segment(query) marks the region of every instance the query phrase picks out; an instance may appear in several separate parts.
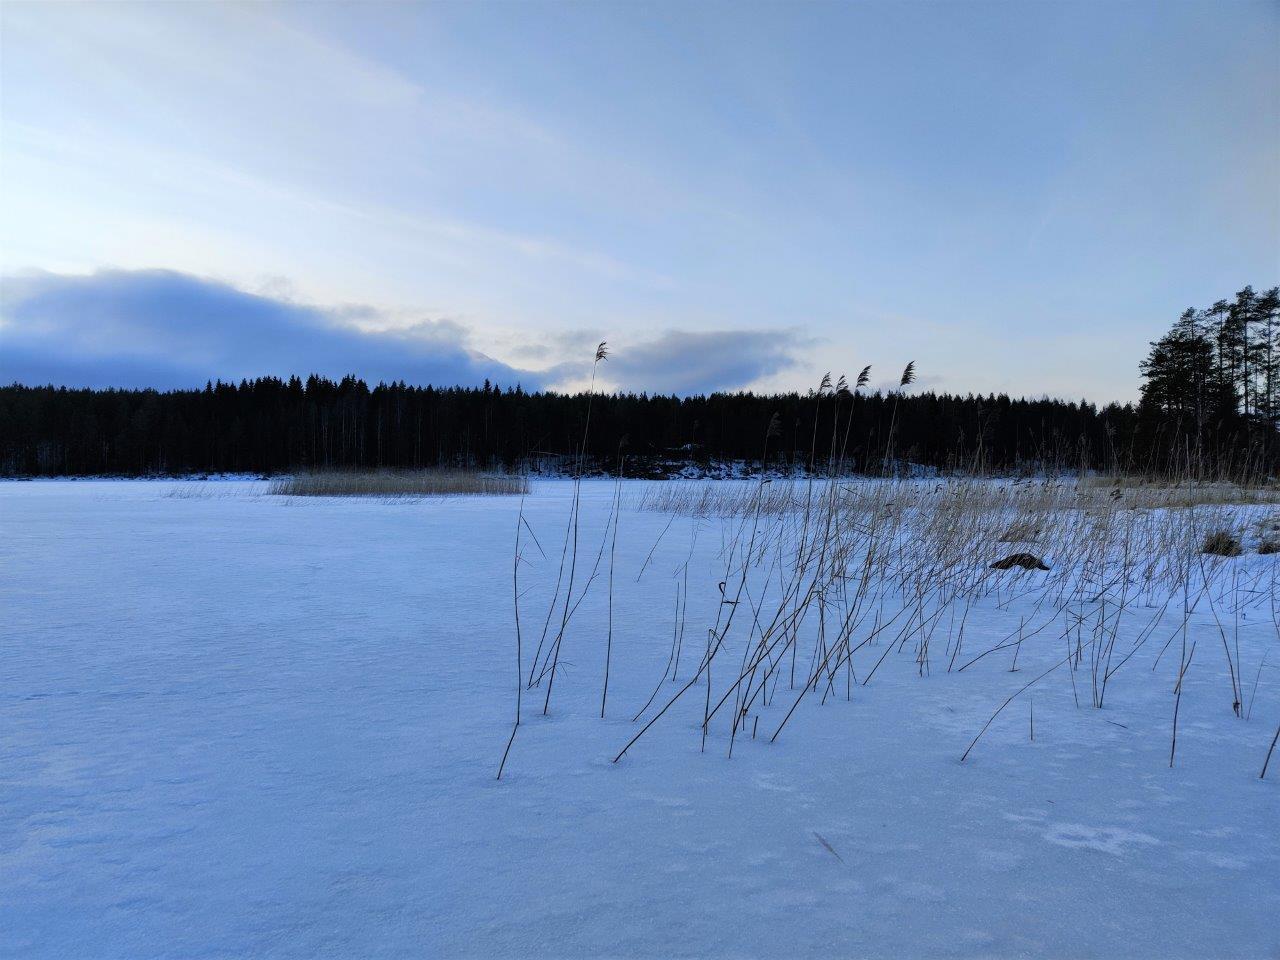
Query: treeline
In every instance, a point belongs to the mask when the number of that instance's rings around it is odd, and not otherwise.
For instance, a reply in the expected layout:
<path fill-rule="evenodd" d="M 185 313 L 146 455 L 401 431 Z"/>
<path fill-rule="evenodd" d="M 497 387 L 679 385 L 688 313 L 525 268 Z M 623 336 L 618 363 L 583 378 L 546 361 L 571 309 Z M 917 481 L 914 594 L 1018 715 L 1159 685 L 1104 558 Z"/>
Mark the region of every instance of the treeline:
<path fill-rule="evenodd" d="M 1257 294 L 1251 286 L 1238 292 L 1233 300 L 1221 300 L 1206 309 L 1186 309 L 1167 334 L 1151 344 L 1150 354 L 1139 366 L 1143 379 L 1135 443 L 1157 462 L 1189 463 L 1193 471 L 1201 471 L 1203 463 L 1220 468 L 1229 463 L 1237 473 L 1276 469 L 1280 443 L 1280 287 Z"/>
<path fill-rule="evenodd" d="M 181 391 L 73 389 L 16 385 L 0 388 L 0 473 L 8 476 L 233 473 L 270 474 L 317 468 L 407 468 L 455 466 L 512 471 L 567 471 L 575 467 L 589 411 L 591 430 L 582 462 L 591 471 L 662 477 L 689 467 L 712 472 L 724 464 L 766 462 L 771 469 L 799 472 L 810 469 L 878 473 L 922 467 L 942 470 L 1033 472 L 1080 468 L 1200 477 L 1274 474 L 1280 461 L 1280 290 L 1244 289 L 1232 300 L 1185 312 L 1141 364 L 1141 399 L 1137 406 L 909 391 L 864 393 L 841 382 L 802 394 L 719 393 L 703 396 L 526 392 L 518 386 L 447 387 L 380 384 L 372 388 L 358 378 L 261 379 Z"/>
<path fill-rule="evenodd" d="M 0 471 L 9 475 L 182 474 L 208 472 L 278 473 L 301 469 L 458 466 L 511 470 L 571 469 L 591 405 L 587 463 L 594 470 L 658 476 L 689 465 L 706 468 L 729 461 L 760 462 L 771 422 L 775 425 L 766 450 L 769 467 L 781 469 L 827 468 L 834 444 L 847 469 L 872 473 L 914 464 L 943 469 L 1031 470 L 1082 465 L 1109 468 L 1131 457 L 1136 411 L 1131 407 L 992 396 L 835 392 L 758 395 L 751 392 L 685 397 L 639 394 L 566 394 L 497 387 L 443 388 L 380 384 L 374 388 L 351 376 L 339 382 L 313 377 L 208 384 L 203 390 L 160 392 L 149 390 L 88 390 L 14 385 L 0 389 Z"/>

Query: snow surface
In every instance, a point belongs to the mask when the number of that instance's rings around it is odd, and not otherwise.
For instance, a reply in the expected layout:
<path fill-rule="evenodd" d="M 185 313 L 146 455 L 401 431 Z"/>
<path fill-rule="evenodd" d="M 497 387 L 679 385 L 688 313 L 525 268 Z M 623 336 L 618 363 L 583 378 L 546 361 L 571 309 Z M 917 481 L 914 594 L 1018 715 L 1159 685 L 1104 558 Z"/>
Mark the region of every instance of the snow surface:
<path fill-rule="evenodd" d="M 515 680 L 510 570 L 519 499 L 477 498 L 392 502 L 267 497 L 260 483 L 0 482 L 0 955 L 8 957 L 543 957 L 869 956 L 1280 957 L 1280 769 L 1257 776 L 1280 715 L 1280 646 L 1269 618 L 1244 621 L 1239 638 L 1246 692 L 1267 649 L 1250 721 L 1235 718 L 1223 700 L 1226 663 L 1212 620 L 1198 613 L 1192 629 L 1201 642 L 1182 697 L 1177 766 L 1167 767 L 1176 655 L 1153 667 L 1146 648 L 1111 681 L 1106 710 L 1075 706 L 1066 670 L 1034 691 L 1035 742 L 1022 700 L 999 717 L 965 764 L 958 758 L 995 707 L 1059 653 L 1056 639 L 1026 642 L 1017 674 L 1001 652 L 962 672 L 919 677 L 911 652 L 889 656 L 871 683 L 824 705 L 806 700 L 776 743 L 739 738 L 731 760 L 719 726 L 700 753 L 701 696 L 680 702 L 617 765 L 609 761 L 637 729 L 629 718 L 649 696 L 669 655 L 678 566 L 689 556 L 695 521 L 629 509 L 621 512 L 609 718 L 598 719 L 606 601 L 598 580 L 570 628 L 548 718 L 533 690 L 502 782 L 493 778 L 511 726 Z M 525 669 L 554 579 L 571 484 L 538 481 L 524 511 L 549 560 L 526 541 Z M 693 547 L 687 644 L 714 619 L 722 570 L 720 522 L 701 520 Z M 595 556 L 613 485 L 584 483 L 583 552 Z M 974 650 L 998 641 L 1021 614 L 978 607 L 969 622 Z"/>

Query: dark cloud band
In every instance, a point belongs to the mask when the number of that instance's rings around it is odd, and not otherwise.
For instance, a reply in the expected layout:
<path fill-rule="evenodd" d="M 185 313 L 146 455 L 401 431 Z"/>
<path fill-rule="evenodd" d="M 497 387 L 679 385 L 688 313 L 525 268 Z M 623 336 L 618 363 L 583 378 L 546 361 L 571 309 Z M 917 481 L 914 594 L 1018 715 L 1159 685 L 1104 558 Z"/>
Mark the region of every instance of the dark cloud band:
<path fill-rule="evenodd" d="M 486 378 L 509 386 L 518 381 L 531 390 L 546 385 L 539 373 L 513 368 L 466 347 L 465 331 L 453 323 L 422 323 L 404 332 L 363 332 L 346 325 L 331 311 L 244 292 L 226 284 L 171 271 L 104 271 L 83 277 L 45 273 L 5 278 L 0 303 L 0 381 L 92 387 L 152 387 L 163 389 L 202 386 L 209 379 L 235 380 L 269 375 L 316 374 L 337 378 L 353 373 L 371 382 L 400 380 L 423 384 L 478 384 Z"/>
<path fill-rule="evenodd" d="M 475 385 L 487 379 L 505 386 L 519 383 L 532 390 L 579 382 L 589 374 L 589 359 L 575 360 L 570 345 L 550 334 L 541 359 L 561 361 L 538 371 L 513 367 L 469 348 L 469 331 L 452 321 L 426 321 L 398 331 L 366 332 L 352 326 L 352 320 L 377 318 L 376 309 L 350 306 L 330 310 L 243 291 L 224 283 L 166 270 L 131 271 L 105 270 L 89 275 L 32 274 L 5 278 L 0 293 L 0 381 L 102 388 L 110 387 L 193 388 L 210 380 L 317 374 L 337 379 L 351 373 L 371 382 L 403 380 L 414 384 Z M 649 341 L 620 342 L 601 371 L 601 384 L 626 390 L 687 395 L 744 388 L 796 365 L 795 351 L 806 344 L 793 330 L 698 332 L 669 331 Z"/>

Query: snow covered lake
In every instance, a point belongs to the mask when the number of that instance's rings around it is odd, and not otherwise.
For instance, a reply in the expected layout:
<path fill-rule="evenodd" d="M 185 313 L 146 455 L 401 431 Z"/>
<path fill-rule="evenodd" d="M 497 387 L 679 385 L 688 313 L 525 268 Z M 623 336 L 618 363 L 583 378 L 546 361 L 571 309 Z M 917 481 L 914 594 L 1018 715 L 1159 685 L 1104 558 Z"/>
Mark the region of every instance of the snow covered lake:
<path fill-rule="evenodd" d="M 609 606 L 602 573 L 567 629 L 548 716 L 541 716 L 545 685 L 524 693 L 524 716 L 501 782 L 494 777 L 511 729 L 516 682 L 512 568 L 520 498 L 464 498 L 399 502 L 271 497 L 257 482 L 0 482 L 0 956 L 11 957 L 1109 957 L 1280 957 L 1280 761 L 1258 776 L 1280 716 L 1280 644 L 1265 596 L 1238 617 L 1197 607 L 1187 630 L 1196 650 L 1181 691 L 1176 764 L 1169 768 L 1170 731 L 1178 664 L 1180 605 L 1112 680 L 1102 710 L 1089 704 L 1087 666 L 1056 671 L 1001 713 L 963 764 L 960 758 L 1000 703 L 1063 656 L 1058 628 L 1025 640 L 1016 673 L 1008 649 L 952 671 L 940 648 L 926 672 L 912 652 L 883 642 L 860 650 L 825 702 L 803 699 L 775 743 L 768 739 L 794 701 L 786 682 L 729 749 L 729 721 L 715 718 L 702 751 L 703 692 L 684 696 L 616 763 L 670 658 L 678 597 L 686 597 L 685 661 L 653 705 L 662 705 L 688 680 L 720 610 L 729 522 L 639 509 L 640 484 L 624 483 L 614 578 L 612 659 L 606 719 L 599 718 Z M 573 485 L 539 480 L 526 501 L 521 578 L 524 671 L 537 644 L 556 576 Z M 976 603 L 966 616 L 965 648 L 977 655 L 1038 615 L 1017 593 Z M 600 550 L 614 485 L 584 482 L 579 582 Z M 1233 654 L 1251 718 L 1233 715 L 1227 651 Z M 1223 562 L 1255 575 L 1278 558 L 1249 553 Z M 1147 608 L 1117 642 L 1116 660 L 1132 648 Z M 741 643 L 714 666 L 727 679 L 744 655 Z"/>

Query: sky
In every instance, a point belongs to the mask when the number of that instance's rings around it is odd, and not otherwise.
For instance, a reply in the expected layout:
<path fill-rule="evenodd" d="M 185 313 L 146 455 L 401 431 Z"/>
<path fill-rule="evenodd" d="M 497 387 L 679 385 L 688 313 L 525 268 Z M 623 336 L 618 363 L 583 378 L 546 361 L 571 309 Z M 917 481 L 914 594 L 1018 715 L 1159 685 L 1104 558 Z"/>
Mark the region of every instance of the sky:
<path fill-rule="evenodd" d="M 600 386 L 654 392 L 803 389 L 872 363 L 874 385 L 893 383 L 908 360 L 917 362 L 919 389 L 1127 401 L 1137 396 L 1137 362 L 1182 309 L 1280 282 L 1280 5 L 1273 2 L 877 3 L 691 3 L 29 4 L 0 4 L 0 380 L 97 386 L 195 387 L 208 379 L 294 374 L 571 388 L 585 384 L 598 341 L 611 345 Z"/>

